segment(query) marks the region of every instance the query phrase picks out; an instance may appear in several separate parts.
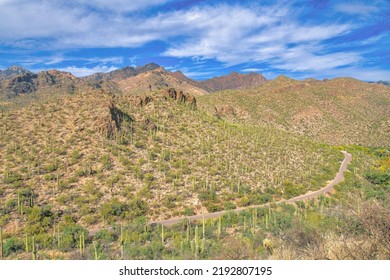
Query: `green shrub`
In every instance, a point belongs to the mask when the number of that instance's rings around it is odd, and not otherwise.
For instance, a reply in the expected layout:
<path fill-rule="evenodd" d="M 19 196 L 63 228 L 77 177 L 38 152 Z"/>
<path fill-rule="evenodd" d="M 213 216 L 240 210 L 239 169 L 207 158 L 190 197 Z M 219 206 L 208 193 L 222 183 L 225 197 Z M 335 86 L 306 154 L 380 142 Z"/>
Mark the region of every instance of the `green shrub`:
<path fill-rule="evenodd" d="M 366 179 L 373 184 L 390 184 L 390 174 L 388 173 L 381 172 L 377 171 L 371 171 L 371 172 L 365 175 Z"/>
<path fill-rule="evenodd" d="M 224 210 L 231 210 L 236 208 L 236 206 L 233 202 L 229 201 L 225 203 L 224 206 Z"/>
<path fill-rule="evenodd" d="M 4 243 L 3 247 L 4 253 L 5 256 L 9 256 L 10 254 L 15 253 L 19 251 L 22 251 L 24 247 L 24 243 L 23 241 L 16 238 L 17 237 L 12 236 L 11 238 L 5 240 Z"/>

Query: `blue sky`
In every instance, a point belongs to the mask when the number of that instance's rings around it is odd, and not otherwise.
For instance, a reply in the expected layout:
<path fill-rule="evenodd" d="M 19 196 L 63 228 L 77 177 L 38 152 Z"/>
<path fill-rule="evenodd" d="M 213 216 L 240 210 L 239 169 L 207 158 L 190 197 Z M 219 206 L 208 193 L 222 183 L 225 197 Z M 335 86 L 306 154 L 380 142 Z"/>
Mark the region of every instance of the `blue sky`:
<path fill-rule="evenodd" d="M 310 1 L 219 1 L 119 0 L 0 0 L 0 70 L 16 64 L 34 71 L 57 69 L 71 72 L 79 77 L 98 72 L 105 72 L 130 65 L 143 65 L 152 61 L 171 71 L 180 70 L 190 77 L 196 79 L 204 79 L 236 71 L 241 73 L 260 72 L 269 80 L 281 74 L 297 79 L 348 76 L 364 80 L 390 80 L 390 4 L 389 0 L 349 1 L 314 0 Z"/>

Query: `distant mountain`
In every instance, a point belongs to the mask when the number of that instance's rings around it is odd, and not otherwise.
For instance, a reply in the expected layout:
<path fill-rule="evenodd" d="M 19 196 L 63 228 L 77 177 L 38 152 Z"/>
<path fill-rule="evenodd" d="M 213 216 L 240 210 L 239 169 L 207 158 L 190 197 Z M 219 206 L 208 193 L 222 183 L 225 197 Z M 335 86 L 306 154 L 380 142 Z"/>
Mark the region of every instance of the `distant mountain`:
<path fill-rule="evenodd" d="M 223 76 L 213 78 L 200 82 L 199 83 L 202 88 L 210 92 L 214 92 L 223 90 L 232 89 L 245 89 L 250 88 L 257 87 L 265 83 L 266 81 L 265 77 L 261 74 L 257 74 L 252 72 L 247 74 L 241 74 L 236 72 L 232 72 L 231 74 Z"/>
<path fill-rule="evenodd" d="M 121 80 L 141 74 L 155 69 L 160 68 L 160 66 L 154 63 L 150 63 L 143 66 L 141 66 L 133 67 L 129 66 L 119 69 L 106 73 L 97 73 L 83 78 L 83 80 L 110 80 L 117 81 Z"/>
<path fill-rule="evenodd" d="M 233 89 L 244 89 L 256 87 L 261 85 L 267 81 L 261 74 L 257 74 L 252 72 L 247 74 L 240 74 L 236 72 L 226 75 L 212 78 L 204 81 L 196 81 L 191 79 L 187 77 L 180 71 L 176 71 L 170 74 L 180 80 L 201 88 L 209 92 L 214 92 L 222 90 Z"/>
<path fill-rule="evenodd" d="M 194 80 L 189 78 L 183 74 L 179 69 L 178 71 L 172 72 L 171 73 L 172 76 L 181 81 L 183 81 L 193 85 L 194 86 L 199 87 L 204 89 L 201 84 L 200 82 Z"/>
<path fill-rule="evenodd" d="M 4 70 L 0 70 L 0 80 L 3 79 L 7 79 L 12 78 L 19 75 L 26 74 L 33 74 L 29 71 L 19 66 L 14 65 Z"/>
<path fill-rule="evenodd" d="M 97 73 L 83 78 L 79 78 L 70 73 L 55 70 L 43 71 L 36 74 L 20 67 L 11 67 L 1 72 L 0 89 L 0 98 L 12 98 L 17 96 L 35 93 L 42 95 L 65 94 L 72 94 L 78 92 L 84 92 L 97 89 L 117 94 L 135 94 L 148 92 L 173 87 L 180 92 L 181 91 L 196 95 L 202 95 L 208 93 L 195 82 L 187 78 L 189 82 L 176 78 L 168 71 L 153 62 L 142 66 L 133 67 L 129 66 L 106 73 Z"/>
<path fill-rule="evenodd" d="M 81 92 L 92 89 L 101 89 L 109 92 L 123 94 L 130 94 L 153 91 L 165 88 L 173 87 L 180 91 L 184 91 L 196 95 L 201 95 L 221 90 L 230 89 L 243 89 L 256 87 L 264 83 L 267 80 L 260 74 L 251 73 L 247 74 L 241 74 L 234 72 L 228 75 L 214 78 L 201 82 L 193 80 L 187 77 L 181 71 L 171 72 L 154 63 L 150 63 L 143 66 L 129 66 L 106 73 L 96 73 L 86 77 L 80 78 L 76 77 L 70 73 L 53 70 L 43 71 L 37 74 L 31 72 L 19 66 L 13 66 L 0 72 L 0 97 L 5 97 L 10 98 L 24 94 L 39 93 L 49 95 L 54 93 L 69 94 L 77 92 Z"/>
<path fill-rule="evenodd" d="M 14 73 L 20 73 L 18 76 L 9 71 L 8 78 L 0 81 L 0 96 L 10 98 L 21 95 L 35 93 L 52 95 L 55 94 L 72 94 L 79 91 L 84 91 L 88 89 L 96 88 L 96 85 L 85 82 L 68 72 L 64 72 L 55 70 L 43 71 L 36 74 L 26 70 L 15 69 Z"/>
<path fill-rule="evenodd" d="M 390 86 L 390 81 L 386 81 L 380 80 L 376 82 L 373 83 L 382 84 L 388 86 Z"/>
<path fill-rule="evenodd" d="M 195 82 L 190 79 L 179 79 L 175 77 L 172 73 L 161 67 L 150 70 L 141 72 L 137 75 L 116 81 L 116 83 L 123 94 L 136 94 L 154 91 L 166 88 L 170 88 L 172 87 L 179 91 L 187 92 L 193 95 L 203 95 L 209 93 L 203 89 Z M 145 68 L 141 69 L 144 70 Z"/>

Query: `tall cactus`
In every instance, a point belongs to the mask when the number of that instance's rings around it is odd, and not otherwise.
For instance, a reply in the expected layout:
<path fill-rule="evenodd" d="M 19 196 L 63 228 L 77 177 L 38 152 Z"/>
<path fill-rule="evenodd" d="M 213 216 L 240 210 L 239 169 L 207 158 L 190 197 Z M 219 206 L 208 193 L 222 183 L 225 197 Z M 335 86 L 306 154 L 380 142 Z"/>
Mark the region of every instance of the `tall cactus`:
<path fill-rule="evenodd" d="M 18 192 L 17 199 L 18 213 L 20 211 L 21 207 L 20 196 L 20 192 Z"/>
<path fill-rule="evenodd" d="M 35 260 L 36 260 L 37 249 L 35 243 L 35 238 L 33 235 L 32 240 L 32 259 Z"/>
<path fill-rule="evenodd" d="M 257 215 L 257 210 L 258 209 L 254 208 L 252 218 L 252 233 L 255 237 L 256 231 Z"/>
<path fill-rule="evenodd" d="M 194 239 L 195 243 L 195 258 L 198 259 L 199 249 L 199 230 L 198 225 L 196 225 L 195 230 L 195 241 Z"/>
<path fill-rule="evenodd" d="M 2 228 L 0 225 L 0 259 L 3 259 L 3 237 L 2 232 Z"/>
<path fill-rule="evenodd" d="M 125 242 L 123 234 L 123 224 L 121 224 L 120 229 L 120 239 L 121 255 L 121 259 L 124 260 L 124 246 Z"/>
<path fill-rule="evenodd" d="M 164 227 L 165 226 L 161 225 L 161 239 L 163 246 L 164 244 Z"/>
<path fill-rule="evenodd" d="M 188 223 L 186 235 L 186 243 L 189 243 L 190 241 L 190 229 L 191 225 L 192 224 Z"/>
<path fill-rule="evenodd" d="M 222 225 L 220 224 L 222 224 L 221 221 L 221 217 L 220 215 L 218 222 L 218 229 L 217 233 L 218 235 L 218 241 L 220 238 Z"/>
<path fill-rule="evenodd" d="M 203 213 L 202 228 L 202 234 L 203 232 L 202 238 L 203 236 L 202 240 L 201 249 L 202 254 L 204 253 L 205 249 L 205 239 L 206 241 L 205 227 L 206 223 L 205 222 L 205 217 Z"/>
<path fill-rule="evenodd" d="M 26 232 L 25 239 L 25 249 L 28 254 L 29 251 L 28 236 L 28 235 Z"/>
<path fill-rule="evenodd" d="M 96 243 L 97 242 L 93 241 L 94 254 L 95 260 L 98 260 L 99 257 L 98 256 Z"/>
<path fill-rule="evenodd" d="M 79 234 L 79 248 L 81 260 L 83 258 L 83 254 L 85 246 L 85 237 L 84 232 L 81 232 L 81 234 Z"/>
<path fill-rule="evenodd" d="M 197 225 L 196 224 L 195 231 L 195 256 L 196 260 L 198 258 L 199 248 L 199 230 Z"/>
<path fill-rule="evenodd" d="M 59 249 L 61 245 L 61 241 L 60 234 L 59 223 L 57 226 L 57 246 Z"/>

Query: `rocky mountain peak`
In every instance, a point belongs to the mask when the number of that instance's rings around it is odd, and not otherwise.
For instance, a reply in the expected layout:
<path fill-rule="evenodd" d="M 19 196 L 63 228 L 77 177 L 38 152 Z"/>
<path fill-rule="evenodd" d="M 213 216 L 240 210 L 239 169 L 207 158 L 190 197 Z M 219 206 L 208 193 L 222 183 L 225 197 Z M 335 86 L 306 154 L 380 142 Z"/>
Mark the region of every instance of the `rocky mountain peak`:
<path fill-rule="evenodd" d="M 10 78 L 20 75 L 25 74 L 32 73 L 29 71 L 28 70 L 16 65 L 14 65 L 2 71 L 0 71 L 0 76 L 1 76 L 7 79 Z"/>

